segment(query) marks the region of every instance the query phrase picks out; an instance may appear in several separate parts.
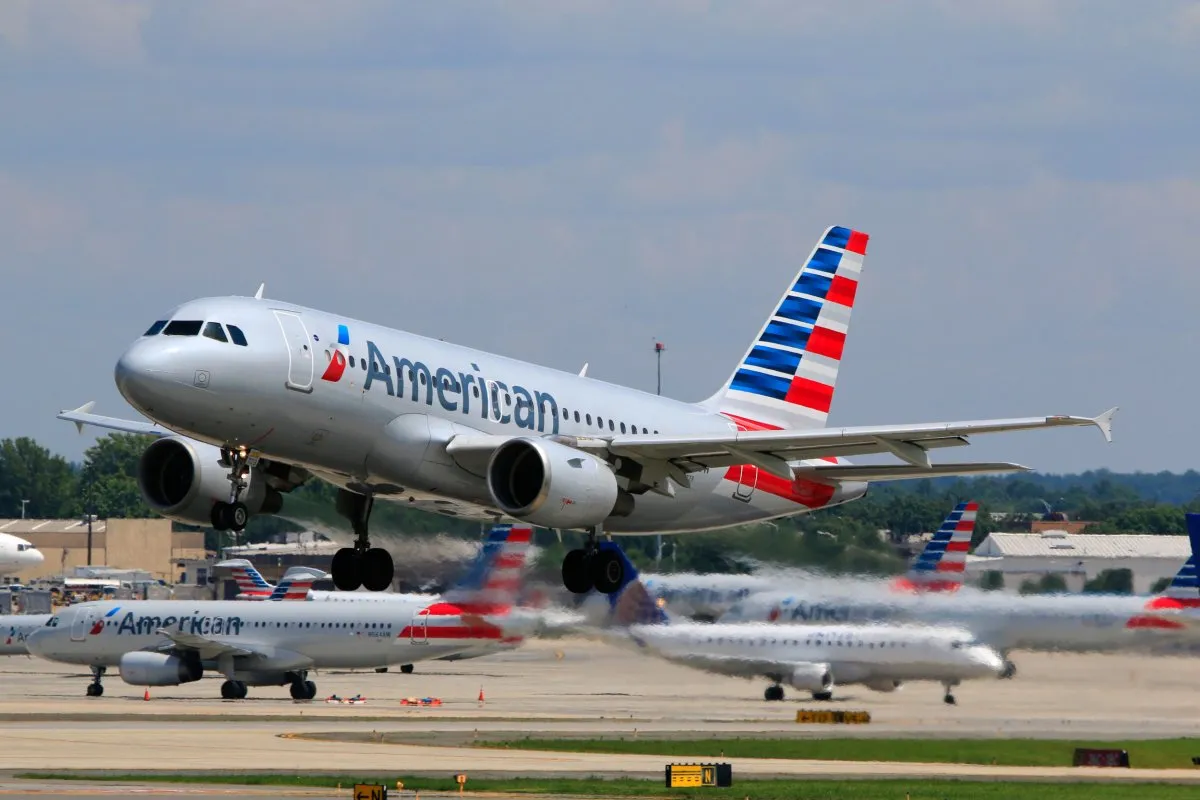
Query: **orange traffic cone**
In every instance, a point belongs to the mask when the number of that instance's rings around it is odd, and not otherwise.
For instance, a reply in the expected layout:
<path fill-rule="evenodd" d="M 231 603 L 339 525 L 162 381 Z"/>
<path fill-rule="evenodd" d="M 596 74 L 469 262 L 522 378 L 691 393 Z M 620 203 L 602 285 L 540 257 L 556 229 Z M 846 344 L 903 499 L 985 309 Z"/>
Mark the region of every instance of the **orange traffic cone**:
<path fill-rule="evenodd" d="M 150 695 L 148 687 L 147 687 L 144 692 L 144 701 L 149 701 L 150 699 Z"/>
<path fill-rule="evenodd" d="M 485 702 L 484 693 L 482 686 L 481 685 L 480 691 L 478 697 L 478 702 L 480 706 L 483 706 Z"/>

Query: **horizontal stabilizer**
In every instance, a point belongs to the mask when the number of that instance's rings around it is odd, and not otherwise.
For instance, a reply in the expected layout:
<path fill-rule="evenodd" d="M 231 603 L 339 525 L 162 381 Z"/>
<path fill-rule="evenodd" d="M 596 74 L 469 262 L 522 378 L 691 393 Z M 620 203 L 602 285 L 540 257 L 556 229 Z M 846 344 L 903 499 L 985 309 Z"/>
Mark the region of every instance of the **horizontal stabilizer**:
<path fill-rule="evenodd" d="M 982 463 L 940 464 L 927 467 L 906 464 L 862 465 L 828 465 L 798 467 L 794 471 L 797 477 L 815 477 L 828 480 L 867 481 L 882 481 L 966 475 L 1027 472 L 1033 469 L 1019 464 L 1004 462 Z"/>

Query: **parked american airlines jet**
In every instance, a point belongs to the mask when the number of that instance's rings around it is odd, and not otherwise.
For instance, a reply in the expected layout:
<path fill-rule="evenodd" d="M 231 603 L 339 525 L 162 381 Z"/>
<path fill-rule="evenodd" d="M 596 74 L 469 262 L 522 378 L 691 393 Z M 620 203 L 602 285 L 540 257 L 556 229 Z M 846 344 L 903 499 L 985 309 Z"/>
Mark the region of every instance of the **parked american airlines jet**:
<path fill-rule="evenodd" d="M 44 562 L 44 555 L 28 541 L 10 534 L 0 533 L 0 575 L 15 573 L 26 568 L 36 566 Z"/>
<path fill-rule="evenodd" d="M 336 554 L 330 570 L 338 589 L 386 589 L 394 576 L 391 555 L 370 545 L 368 521 L 376 497 L 480 520 L 514 519 L 537 526 L 587 531 L 586 545 L 565 555 L 563 581 L 574 592 L 615 590 L 621 579 L 621 562 L 595 546 L 601 534 L 679 533 L 732 526 L 834 506 L 864 496 L 869 481 L 1024 470 L 1012 463 L 932 464 L 929 450 L 966 445 L 971 434 L 1095 424 L 1110 439 L 1113 409 L 1097 417 L 1059 416 L 825 429 L 869 237 L 844 227 L 830 227 L 824 234 L 720 389 L 699 404 L 680 401 L 260 296 L 208 298 L 185 303 L 154 323 L 116 362 L 115 381 L 124 398 L 157 425 L 90 414 L 91 404 L 58 416 L 74 422 L 160 436 L 140 459 L 139 482 L 147 503 L 164 517 L 240 530 L 252 514 L 280 511 L 283 494 L 314 477 L 340 486 L 337 508 L 352 524 L 357 540 Z M 842 457 L 873 453 L 892 454 L 904 463 L 856 467 Z"/>

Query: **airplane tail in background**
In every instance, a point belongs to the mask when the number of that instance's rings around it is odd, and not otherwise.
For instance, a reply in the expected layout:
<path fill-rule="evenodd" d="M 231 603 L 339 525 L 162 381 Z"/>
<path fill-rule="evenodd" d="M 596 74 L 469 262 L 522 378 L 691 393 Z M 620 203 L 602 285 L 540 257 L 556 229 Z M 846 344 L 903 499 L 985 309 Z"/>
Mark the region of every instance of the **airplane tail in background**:
<path fill-rule="evenodd" d="M 1200 514 L 1189 513 L 1185 515 L 1191 550 L 1191 555 L 1178 571 L 1162 596 L 1153 599 L 1147 604 L 1147 609 L 1180 608 L 1200 608 L 1200 578 L 1197 571 L 1197 559 L 1200 554 Z"/>
<path fill-rule="evenodd" d="M 474 561 L 462 578 L 445 592 L 440 601 L 452 604 L 464 613 L 483 614 L 505 614 L 516 604 L 523 589 L 532 533 L 532 527 L 503 524 L 493 527 Z"/>
<path fill-rule="evenodd" d="M 666 624 L 669 620 L 665 611 L 661 608 L 642 582 L 635 567 L 616 543 L 606 540 L 598 545 L 601 550 L 608 550 L 615 553 L 621 561 L 624 569 L 622 585 L 614 592 L 608 595 L 611 608 L 610 625 L 617 627 L 627 627 L 640 624 Z"/>
<path fill-rule="evenodd" d="M 829 413 L 869 235 L 837 225 L 827 229 L 723 388 L 703 404 L 731 419 L 742 430 L 824 428 Z"/>
<path fill-rule="evenodd" d="M 267 581 L 247 559 L 231 559 L 217 564 L 216 566 L 230 568 L 238 588 L 238 597 L 248 599 L 264 599 L 272 594 L 275 587 Z"/>
<path fill-rule="evenodd" d="M 271 594 L 267 599 L 271 601 L 287 600 L 288 601 L 307 600 L 309 591 L 317 580 L 327 578 L 328 574 L 318 569 L 307 567 L 293 567 L 287 571 L 274 588 Z"/>
<path fill-rule="evenodd" d="M 911 566 L 906 577 L 895 582 L 894 588 L 909 591 L 953 591 L 961 588 L 966 559 L 974 531 L 978 509 L 977 502 L 960 502 L 946 518 L 940 528 L 926 544 Z"/>

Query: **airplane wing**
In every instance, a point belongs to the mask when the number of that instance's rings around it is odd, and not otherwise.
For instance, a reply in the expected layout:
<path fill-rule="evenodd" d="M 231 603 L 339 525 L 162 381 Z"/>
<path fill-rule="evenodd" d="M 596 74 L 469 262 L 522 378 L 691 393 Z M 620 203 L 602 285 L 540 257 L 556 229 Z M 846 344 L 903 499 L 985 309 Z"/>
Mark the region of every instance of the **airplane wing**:
<path fill-rule="evenodd" d="M 76 409 L 62 411 L 57 415 L 58 419 L 73 422 L 81 434 L 84 424 L 129 433 L 147 435 L 159 437 L 173 435 L 173 432 L 151 422 L 127 420 L 89 413 L 94 406 L 94 401 L 90 401 Z"/>
<path fill-rule="evenodd" d="M 803 663 L 768 659 L 762 659 L 743 657 L 719 656 L 701 654 L 669 655 L 659 653 L 660 657 L 673 663 L 716 674 L 753 679 L 757 678 L 792 674 Z"/>
<path fill-rule="evenodd" d="M 210 660 L 226 654 L 244 657 L 261 655 L 255 651 L 199 635 L 159 628 L 156 633 L 170 639 L 174 649 L 183 649 L 197 652 L 202 660 Z"/>

